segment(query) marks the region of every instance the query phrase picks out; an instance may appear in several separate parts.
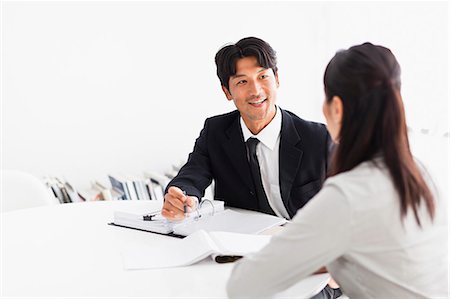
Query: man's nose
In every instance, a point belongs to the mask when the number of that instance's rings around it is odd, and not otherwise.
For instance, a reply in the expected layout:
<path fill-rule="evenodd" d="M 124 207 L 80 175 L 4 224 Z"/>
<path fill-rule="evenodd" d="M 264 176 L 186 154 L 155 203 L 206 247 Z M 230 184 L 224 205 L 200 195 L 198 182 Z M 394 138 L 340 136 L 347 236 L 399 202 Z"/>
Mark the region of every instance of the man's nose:
<path fill-rule="evenodd" d="M 255 81 L 251 81 L 249 85 L 248 83 L 248 89 L 249 95 L 254 96 L 256 96 L 260 94 L 261 86 L 259 82 Z"/>

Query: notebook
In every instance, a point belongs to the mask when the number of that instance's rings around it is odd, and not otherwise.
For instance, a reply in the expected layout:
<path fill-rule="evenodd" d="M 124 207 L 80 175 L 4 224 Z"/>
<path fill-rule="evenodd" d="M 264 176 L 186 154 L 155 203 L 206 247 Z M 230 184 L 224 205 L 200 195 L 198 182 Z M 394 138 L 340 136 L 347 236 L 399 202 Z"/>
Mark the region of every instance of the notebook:
<path fill-rule="evenodd" d="M 225 211 L 223 201 L 209 201 L 209 203 L 203 203 L 197 212 L 189 213 L 186 219 L 181 221 L 169 221 L 162 217 L 159 212 L 149 213 L 145 210 L 123 211 L 115 211 L 113 225 L 142 230 L 162 234 L 179 237 L 187 236 L 200 230 L 205 230 L 206 232 L 215 231 L 221 231 L 245 234 L 258 234 L 266 229 L 285 224 L 286 219 L 261 213 L 247 213 L 239 212 L 227 209 Z"/>
<path fill-rule="evenodd" d="M 210 257 L 217 262 L 231 262 L 236 260 L 241 257 L 260 250 L 270 242 L 271 235 L 254 235 L 224 232 L 207 232 L 204 230 L 200 230 L 177 242 L 179 243 L 172 246 L 167 246 L 167 244 L 155 245 L 150 247 L 129 249 L 123 252 L 123 258 L 124 268 L 129 270 L 165 268 L 185 266 L 191 265 L 206 258 Z"/>

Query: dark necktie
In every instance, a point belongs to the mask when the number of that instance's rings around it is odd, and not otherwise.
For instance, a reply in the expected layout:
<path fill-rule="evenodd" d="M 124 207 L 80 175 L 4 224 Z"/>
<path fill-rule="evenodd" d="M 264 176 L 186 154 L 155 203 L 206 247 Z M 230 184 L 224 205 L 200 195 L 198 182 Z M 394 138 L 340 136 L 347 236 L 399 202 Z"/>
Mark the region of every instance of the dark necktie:
<path fill-rule="evenodd" d="M 275 215 L 269 204 L 262 182 L 259 163 L 256 153 L 256 147 L 259 142 L 259 140 L 255 138 L 249 138 L 246 143 L 249 153 L 249 162 L 252 176 L 256 191 L 257 199 L 258 199 L 259 211 L 270 214 Z"/>

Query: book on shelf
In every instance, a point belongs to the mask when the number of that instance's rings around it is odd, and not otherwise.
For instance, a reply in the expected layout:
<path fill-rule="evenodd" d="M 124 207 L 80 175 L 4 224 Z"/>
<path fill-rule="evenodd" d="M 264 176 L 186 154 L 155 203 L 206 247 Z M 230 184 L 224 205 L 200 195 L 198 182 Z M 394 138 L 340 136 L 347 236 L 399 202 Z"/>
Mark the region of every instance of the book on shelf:
<path fill-rule="evenodd" d="M 126 184 L 129 196 L 128 200 L 138 200 L 138 196 L 136 188 L 132 179 L 128 176 L 124 176 L 125 180 L 125 184 Z"/>
<path fill-rule="evenodd" d="M 156 194 L 155 189 L 153 185 L 153 183 L 150 179 L 146 178 L 144 181 L 145 185 L 146 188 L 148 193 L 151 200 L 159 200 L 159 199 Z M 161 200 L 163 200 L 162 198 Z"/>
<path fill-rule="evenodd" d="M 171 179 L 165 175 L 164 174 L 160 174 L 156 172 L 152 171 L 145 171 L 144 174 L 145 178 L 149 178 L 150 179 L 156 184 L 160 185 L 163 191 L 164 191 Z"/>
<path fill-rule="evenodd" d="M 50 176 L 44 177 L 44 181 L 47 187 L 55 197 L 58 199 L 59 203 L 64 203 L 79 202 L 84 201 L 80 196 L 76 189 L 69 183 L 68 183 L 66 179 L 58 177 Z"/>
<path fill-rule="evenodd" d="M 110 191 L 112 200 L 123 200 L 125 195 L 122 191 L 118 190 L 119 189 L 112 188 Z"/>
<path fill-rule="evenodd" d="M 132 207 L 132 210 L 115 211 L 113 216 L 114 218 L 111 224 L 124 227 L 173 236 L 181 237 L 187 236 L 200 230 L 211 231 L 223 231 L 248 234 L 257 234 L 267 229 L 277 226 L 285 224 L 286 219 L 262 213 L 245 213 L 224 209 L 224 202 L 204 200 L 199 204 L 199 208 L 187 214 L 184 220 L 178 221 L 170 221 L 164 218 L 159 211 L 151 212 L 140 207 Z"/>
<path fill-rule="evenodd" d="M 136 193 L 139 200 L 149 200 L 151 199 L 151 195 L 146 187 L 145 179 L 138 176 L 133 176 L 135 177 L 130 177 L 130 178 L 133 182 Z"/>
<path fill-rule="evenodd" d="M 134 187 L 136 191 L 137 197 L 140 200 L 148 200 L 148 194 L 146 197 L 146 191 L 143 187 L 141 179 L 135 178 L 133 180 Z"/>
<path fill-rule="evenodd" d="M 64 186 L 69 197 L 71 202 L 82 202 L 84 201 L 79 195 L 78 191 L 67 181 L 65 181 L 64 184 Z"/>
<path fill-rule="evenodd" d="M 128 188 L 125 181 L 122 177 L 117 175 L 113 175 L 109 174 L 108 177 L 110 181 L 112 188 L 117 194 L 121 194 L 123 195 L 117 198 L 123 200 L 130 199 Z"/>
<path fill-rule="evenodd" d="M 225 232 L 208 232 L 204 230 L 200 230 L 185 238 L 176 242 L 171 246 L 156 246 L 141 248 L 134 248 L 123 251 L 123 260 L 125 269 L 148 269 L 178 267 L 190 265 L 209 257 L 219 263 L 233 262 L 244 256 L 260 250 L 270 242 L 271 235 L 256 235 Z"/>
<path fill-rule="evenodd" d="M 154 188 L 149 179 L 137 176 L 118 174 L 109 174 L 108 177 L 111 184 L 112 190 L 115 190 L 118 194 L 122 193 L 124 195 L 119 199 L 128 200 L 153 200 L 158 199 L 155 193 Z"/>
<path fill-rule="evenodd" d="M 113 197 L 113 193 L 111 189 L 106 187 L 105 185 L 96 180 L 92 181 L 91 182 L 91 190 L 92 190 L 98 194 L 98 199 L 101 200 L 113 200 L 118 199 Z"/>
<path fill-rule="evenodd" d="M 160 201 L 164 201 L 164 195 L 165 191 L 163 187 L 158 182 L 153 179 L 149 179 L 153 190 L 154 190 L 156 200 Z"/>

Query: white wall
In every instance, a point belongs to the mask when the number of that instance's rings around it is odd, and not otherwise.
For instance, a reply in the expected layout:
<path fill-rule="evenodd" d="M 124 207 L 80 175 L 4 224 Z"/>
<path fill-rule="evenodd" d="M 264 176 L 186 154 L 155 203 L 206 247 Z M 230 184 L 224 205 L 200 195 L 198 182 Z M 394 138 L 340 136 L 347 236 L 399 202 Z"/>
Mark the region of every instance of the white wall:
<path fill-rule="evenodd" d="M 139 174 L 145 170 L 165 171 L 174 162 L 184 159 L 191 150 L 206 117 L 233 110 L 234 106 L 223 97 L 215 72 L 214 55 L 221 46 L 247 36 L 261 37 L 270 43 L 278 53 L 280 84 L 279 105 L 307 119 L 322 121 L 321 106 L 323 95 L 322 77 L 325 66 L 337 50 L 367 41 L 388 46 L 396 55 L 403 69 L 403 91 L 409 125 L 414 130 L 428 129 L 431 135 L 440 136 L 448 130 L 448 2 L 256 2 L 88 2 L 32 2 L 4 1 L 2 9 L 2 94 L 1 120 L 2 128 L 2 168 L 22 169 L 36 175 L 64 175 L 80 188 L 85 188 L 91 179 L 104 179 L 109 171 Z"/>

